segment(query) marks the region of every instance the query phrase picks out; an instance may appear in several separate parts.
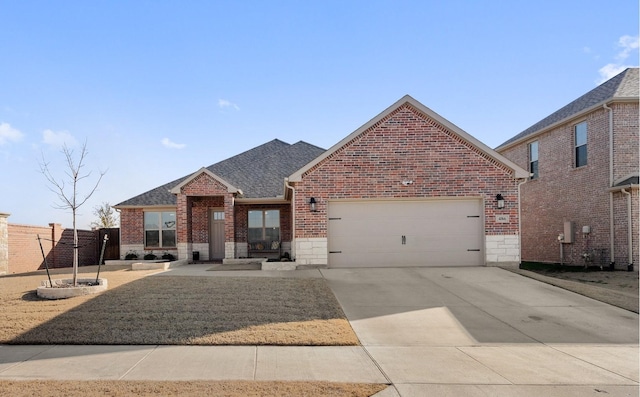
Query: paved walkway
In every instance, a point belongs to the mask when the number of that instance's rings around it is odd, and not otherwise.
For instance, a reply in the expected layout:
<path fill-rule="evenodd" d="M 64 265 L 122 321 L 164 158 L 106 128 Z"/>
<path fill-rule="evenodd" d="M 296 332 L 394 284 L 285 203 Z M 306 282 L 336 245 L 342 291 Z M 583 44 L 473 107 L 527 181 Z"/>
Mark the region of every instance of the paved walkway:
<path fill-rule="evenodd" d="M 275 277 L 324 277 L 336 295 L 362 344 L 356 347 L 194 346 L 18 346 L 0 345 L 0 379 L 249 380 L 323 380 L 341 382 L 369 382 L 394 384 L 378 395 L 383 397 L 432 395 L 447 396 L 590 396 L 637 396 L 639 392 L 638 333 L 638 315 L 498 268 L 325 269 L 290 272 L 207 272 L 207 265 L 188 265 L 157 275 L 248 276 Z"/>

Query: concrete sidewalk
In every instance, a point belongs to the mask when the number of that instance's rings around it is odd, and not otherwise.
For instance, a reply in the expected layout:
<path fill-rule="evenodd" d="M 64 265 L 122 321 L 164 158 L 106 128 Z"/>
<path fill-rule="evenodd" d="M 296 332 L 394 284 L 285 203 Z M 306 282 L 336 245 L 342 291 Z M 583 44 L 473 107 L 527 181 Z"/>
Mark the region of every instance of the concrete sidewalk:
<path fill-rule="evenodd" d="M 207 272 L 203 268 L 189 265 L 162 274 L 167 275 L 294 277 L 324 277 L 338 299 L 363 346 L 354 347 L 196 346 L 0 346 L 0 379 L 243 380 L 320 380 L 340 382 L 393 383 L 378 396 L 417 396 L 428 395 L 451 396 L 590 396 L 637 396 L 639 392 L 638 335 L 638 315 L 501 269 L 493 268 L 327 269 L 296 272 Z"/>

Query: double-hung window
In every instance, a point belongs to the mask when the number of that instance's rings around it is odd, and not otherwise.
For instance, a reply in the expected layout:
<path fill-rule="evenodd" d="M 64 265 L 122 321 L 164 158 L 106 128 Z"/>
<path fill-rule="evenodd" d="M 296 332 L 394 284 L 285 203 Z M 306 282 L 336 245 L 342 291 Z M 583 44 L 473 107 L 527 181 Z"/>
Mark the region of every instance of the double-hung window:
<path fill-rule="evenodd" d="M 587 165 L 587 121 L 575 125 L 574 130 L 575 157 L 575 168 L 581 167 Z"/>
<path fill-rule="evenodd" d="M 250 210 L 248 213 L 248 238 L 249 242 L 259 241 L 263 240 L 268 241 L 280 241 L 280 210 Z"/>
<path fill-rule="evenodd" d="M 538 141 L 529 143 L 529 172 L 532 174 L 531 179 L 536 179 L 539 177 L 538 158 Z"/>
<path fill-rule="evenodd" d="M 176 216 L 175 212 L 170 211 L 154 212 L 148 212 L 144 211 L 145 247 L 170 248 L 176 248 Z"/>

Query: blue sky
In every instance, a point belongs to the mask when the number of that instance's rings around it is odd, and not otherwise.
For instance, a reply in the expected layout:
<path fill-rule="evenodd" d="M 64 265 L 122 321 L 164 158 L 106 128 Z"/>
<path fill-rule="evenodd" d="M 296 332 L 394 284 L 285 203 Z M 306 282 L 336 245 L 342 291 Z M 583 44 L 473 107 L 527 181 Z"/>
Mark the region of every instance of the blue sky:
<path fill-rule="evenodd" d="M 89 151 L 84 170 L 94 172 L 81 186 L 81 196 L 101 171 L 107 171 L 95 195 L 80 210 L 79 227 L 87 227 L 95 219 L 93 208 L 103 202 L 116 203 L 276 138 L 292 143 L 302 140 L 327 149 L 406 94 L 411 96 L 493 148 L 627 67 L 638 65 L 638 2 L 634 0 L 607 2 L 586 0 L 538 1 L 223 1 L 29 1 L 0 0 L 0 55 L 0 212 L 11 213 L 9 223 L 44 225 L 53 221 L 71 227 L 71 214 L 52 207 L 58 203 L 38 168 L 43 156 L 60 179 L 66 170 L 60 148 L 63 142 L 77 151 L 85 140 Z"/>

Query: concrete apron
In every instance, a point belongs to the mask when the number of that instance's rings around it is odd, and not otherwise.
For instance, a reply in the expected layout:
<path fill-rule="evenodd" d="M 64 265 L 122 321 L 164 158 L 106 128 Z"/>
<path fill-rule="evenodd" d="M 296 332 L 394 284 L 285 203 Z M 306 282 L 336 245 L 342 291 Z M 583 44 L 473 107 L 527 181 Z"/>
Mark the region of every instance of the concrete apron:
<path fill-rule="evenodd" d="M 324 277 L 342 306 L 363 346 L 351 347 L 197 346 L 0 346 L 0 379 L 18 379 L 283 380 L 325 380 L 329 381 L 394 383 L 379 396 L 458 395 L 533 396 L 638 395 L 638 315 L 498 268 L 329 269 L 280 272 L 212 272 L 205 266 L 187 265 L 157 275 L 194 275 L 218 277 Z"/>

